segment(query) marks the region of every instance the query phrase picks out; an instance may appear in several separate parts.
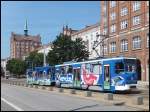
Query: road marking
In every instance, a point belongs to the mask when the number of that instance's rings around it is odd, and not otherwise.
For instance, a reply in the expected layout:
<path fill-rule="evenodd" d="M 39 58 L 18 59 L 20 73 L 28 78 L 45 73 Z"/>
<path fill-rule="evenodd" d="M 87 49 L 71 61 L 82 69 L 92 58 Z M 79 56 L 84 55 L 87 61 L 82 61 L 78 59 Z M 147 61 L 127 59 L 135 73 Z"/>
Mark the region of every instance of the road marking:
<path fill-rule="evenodd" d="M 24 111 L 24 110 L 13 104 L 12 103 L 7 101 L 6 99 L 2 98 L 0 99 L 3 101 L 18 111 Z"/>

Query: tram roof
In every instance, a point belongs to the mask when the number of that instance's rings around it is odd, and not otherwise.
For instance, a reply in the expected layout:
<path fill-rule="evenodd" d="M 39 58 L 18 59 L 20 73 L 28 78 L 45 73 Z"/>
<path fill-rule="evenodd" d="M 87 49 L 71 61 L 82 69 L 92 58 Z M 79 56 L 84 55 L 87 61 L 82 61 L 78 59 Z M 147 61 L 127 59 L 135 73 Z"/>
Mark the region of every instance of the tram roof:
<path fill-rule="evenodd" d="M 71 62 L 73 63 L 69 62 L 71 63 L 67 63 L 56 65 L 54 66 L 56 67 L 62 66 L 71 65 L 80 64 L 94 62 L 99 61 L 103 62 L 104 61 L 114 60 L 125 59 L 135 59 L 137 58 L 124 57 L 115 57 L 113 58 L 105 58 L 101 59 L 103 58 L 98 59 L 90 60 L 79 62 Z"/>

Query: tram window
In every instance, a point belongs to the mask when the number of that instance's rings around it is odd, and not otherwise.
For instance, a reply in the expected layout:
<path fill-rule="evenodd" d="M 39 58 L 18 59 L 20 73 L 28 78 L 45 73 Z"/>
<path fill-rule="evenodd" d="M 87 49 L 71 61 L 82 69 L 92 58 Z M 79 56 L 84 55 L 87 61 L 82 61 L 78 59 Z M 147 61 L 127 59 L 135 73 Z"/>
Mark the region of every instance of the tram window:
<path fill-rule="evenodd" d="M 135 66 L 133 65 L 128 65 L 130 64 L 126 65 L 125 70 L 128 72 L 135 72 L 136 70 Z"/>
<path fill-rule="evenodd" d="M 63 66 L 61 69 L 61 74 L 65 74 L 65 68 Z"/>
<path fill-rule="evenodd" d="M 109 66 L 106 66 L 105 69 L 105 76 L 108 77 L 109 77 Z"/>
<path fill-rule="evenodd" d="M 72 73 L 73 71 L 73 67 L 71 66 L 69 66 L 67 73 Z"/>
<path fill-rule="evenodd" d="M 93 65 L 93 70 L 92 70 L 94 74 L 99 74 L 100 72 L 100 65 Z"/>
<path fill-rule="evenodd" d="M 118 74 L 122 72 L 124 72 L 124 64 L 121 62 L 117 62 L 115 66 L 115 73 Z"/>
<path fill-rule="evenodd" d="M 92 66 L 91 65 L 87 63 L 86 65 L 85 63 L 85 68 L 88 73 L 90 73 Z"/>
<path fill-rule="evenodd" d="M 74 69 L 74 78 L 73 76 L 74 80 L 78 80 L 79 82 L 80 78 L 80 69 Z"/>

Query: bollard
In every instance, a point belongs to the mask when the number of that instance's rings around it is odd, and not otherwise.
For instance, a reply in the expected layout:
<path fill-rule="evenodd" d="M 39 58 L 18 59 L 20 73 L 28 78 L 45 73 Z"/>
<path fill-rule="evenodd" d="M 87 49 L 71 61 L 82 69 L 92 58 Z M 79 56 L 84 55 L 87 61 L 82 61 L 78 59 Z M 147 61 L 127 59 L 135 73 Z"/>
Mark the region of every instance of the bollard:
<path fill-rule="evenodd" d="M 92 96 L 92 92 L 91 91 L 87 91 L 86 93 L 86 97 L 91 97 Z"/>
<path fill-rule="evenodd" d="M 134 104 L 138 105 L 142 105 L 143 103 L 143 97 L 142 96 L 138 96 L 134 98 L 133 103 Z"/>
<path fill-rule="evenodd" d="M 31 84 L 30 87 L 31 88 L 34 86 Z"/>
<path fill-rule="evenodd" d="M 43 91 L 45 88 L 45 86 L 42 86 Z"/>
<path fill-rule="evenodd" d="M 24 85 L 27 87 L 28 87 L 28 84 Z"/>
<path fill-rule="evenodd" d="M 64 92 L 64 89 L 63 88 L 59 88 L 59 92 Z"/>
<path fill-rule="evenodd" d="M 35 85 L 35 88 L 38 88 L 38 85 Z"/>
<path fill-rule="evenodd" d="M 49 91 L 53 91 L 53 87 L 49 87 Z"/>
<path fill-rule="evenodd" d="M 111 93 L 109 93 L 105 95 L 104 99 L 107 100 L 113 100 L 113 94 Z"/>
<path fill-rule="evenodd" d="M 76 94 L 76 90 L 75 89 L 71 89 L 70 93 L 72 94 Z"/>
<path fill-rule="evenodd" d="M 20 85 L 19 81 L 17 85 L 19 86 Z"/>

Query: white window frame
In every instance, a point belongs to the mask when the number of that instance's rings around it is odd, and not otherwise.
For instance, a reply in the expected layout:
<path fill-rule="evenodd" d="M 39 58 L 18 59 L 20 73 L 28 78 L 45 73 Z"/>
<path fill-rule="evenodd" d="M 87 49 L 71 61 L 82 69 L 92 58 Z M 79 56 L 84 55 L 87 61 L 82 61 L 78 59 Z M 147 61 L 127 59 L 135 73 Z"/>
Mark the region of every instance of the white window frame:
<path fill-rule="evenodd" d="M 121 30 L 123 29 L 126 29 L 128 27 L 128 23 L 127 20 L 123 20 L 123 22 L 122 20 L 120 24 Z"/>
<path fill-rule="evenodd" d="M 141 7 L 141 2 L 139 1 L 134 1 L 132 5 L 133 7 L 133 11 L 136 11 L 140 9 Z"/>
<path fill-rule="evenodd" d="M 112 8 L 116 6 L 116 1 L 110 1 L 110 8 Z"/>
<path fill-rule="evenodd" d="M 104 28 L 103 31 L 103 35 L 106 35 L 107 33 L 107 28 Z"/>
<path fill-rule="evenodd" d="M 149 6 L 149 1 L 146 1 L 147 6 Z"/>
<path fill-rule="evenodd" d="M 104 47 L 103 51 L 104 49 L 104 54 L 107 54 L 108 50 L 107 52 L 107 46 L 106 44 L 102 47 Z"/>
<path fill-rule="evenodd" d="M 149 21 L 149 12 L 147 12 L 146 15 L 147 21 Z"/>
<path fill-rule="evenodd" d="M 121 1 L 119 2 L 124 3 L 126 1 Z"/>
<path fill-rule="evenodd" d="M 140 16 L 135 16 L 134 15 L 133 19 L 132 23 L 133 21 L 133 26 L 136 25 L 140 24 L 141 19 Z"/>
<path fill-rule="evenodd" d="M 116 32 L 116 25 L 114 24 L 112 25 L 111 26 L 111 33 L 112 33 Z"/>
<path fill-rule="evenodd" d="M 147 33 L 147 47 L 149 47 L 149 33 Z"/>
<path fill-rule="evenodd" d="M 116 18 L 116 14 L 117 13 L 113 12 L 111 14 L 111 20 L 115 20 Z"/>
<path fill-rule="evenodd" d="M 116 42 L 111 42 L 110 45 L 110 51 L 111 53 L 115 53 L 116 51 Z"/>
<path fill-rule="evenodd" d="M 121 52 L 128 51 L 128 40 L 124 39 L 125 40 L 121 40 Z"/>
<path fill-rule="evenodd" d="M 128 13 L 128 9 L 129 8 L 125 7 L 121 9 L 120 15 L 123 16 L 127 15 Z"/>
<path fill-rule="evenodd" d="M 141 47 L 141 37 L 139 36 L 134 36 L 132 42 L 133 46 L 131 47 L 134 49 L 140 49 Z"/>

